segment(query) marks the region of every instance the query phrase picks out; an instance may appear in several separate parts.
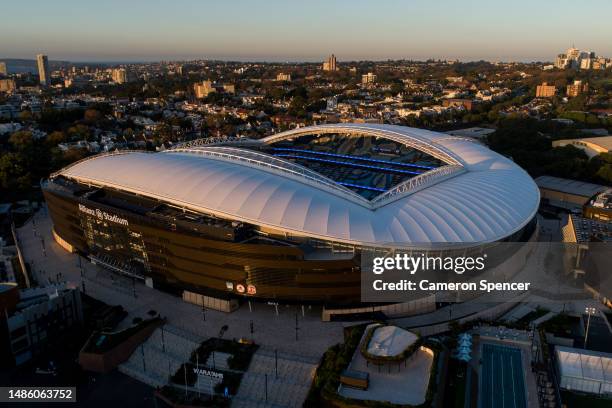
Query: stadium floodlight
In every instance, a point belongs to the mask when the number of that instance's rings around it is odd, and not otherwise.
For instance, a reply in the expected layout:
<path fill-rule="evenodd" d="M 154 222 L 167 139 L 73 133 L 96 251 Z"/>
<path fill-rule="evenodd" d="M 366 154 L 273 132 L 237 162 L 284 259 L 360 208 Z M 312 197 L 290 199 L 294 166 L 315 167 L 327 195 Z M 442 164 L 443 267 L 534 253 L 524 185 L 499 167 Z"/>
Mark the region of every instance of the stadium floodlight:
<path fill-rule="evenodd" d="M 593 307 L 586 307 L 584 312 L 588 315 L 587 322 L 587 326 L 585 336 L 584 347 L 582 348 L 586 349 L 587 345 L 588 336 L 591 316 L 595 314 L 597 310 Z"/>

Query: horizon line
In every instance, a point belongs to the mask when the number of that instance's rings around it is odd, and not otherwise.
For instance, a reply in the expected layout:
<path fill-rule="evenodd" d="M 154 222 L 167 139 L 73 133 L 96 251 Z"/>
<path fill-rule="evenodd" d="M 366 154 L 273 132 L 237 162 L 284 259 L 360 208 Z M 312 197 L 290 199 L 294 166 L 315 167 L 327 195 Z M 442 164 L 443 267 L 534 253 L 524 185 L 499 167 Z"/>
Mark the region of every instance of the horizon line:
<path fill-rule="evenodd" d="M 140 64 L 160 62 L 193 62 L 200 61 L 215 62 L 238 63 L 255 63 L 278 64 L 321 64 L 326 57 L 320 60 L 295 60 L 251 59 L 202 58 L 167 59 L 163 58 L 157 59 L 114 59 L 92 60 L 62 59 L 49 59 L 49 62 L 59 62 L 79 64 Z M 400 61 L 404 62 L 455 61 L 459 63 L 485 62 L 490 63 L 522 63 L 526 64 L 549 63 L 553 62 L 550 60 L 528 59 L 506 60 L 491 60 L 482 58 L 478 59 L 444 58 L 437 58 L 431 57 L 426 59 L 414 58 L 397 58 L 375 59 L 353 59 L 341 60 L 337 59 L 337 63 L 343 64 L 352 63 L 375 62 L 375 63 Z M 36 62 L 36 56 L 32 58 L 4 57 L 0 57 L 0 61 L 17 60 L 31 61 Z"/>

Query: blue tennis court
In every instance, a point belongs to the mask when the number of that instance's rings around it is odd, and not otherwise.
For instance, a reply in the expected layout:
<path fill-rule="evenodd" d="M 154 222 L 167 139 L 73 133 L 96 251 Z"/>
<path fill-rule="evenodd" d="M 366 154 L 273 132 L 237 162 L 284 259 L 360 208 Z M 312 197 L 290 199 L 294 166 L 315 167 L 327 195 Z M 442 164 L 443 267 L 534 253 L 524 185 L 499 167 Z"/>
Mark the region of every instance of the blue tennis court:
<path fill-rule="evenodd" d="M 482 344 L 480 385 L 479 396 L 479 408 L 527 408 L 524 375 L 522 361 L 521 350 L 517 348 L 513 347 L 490 344 Z"/>

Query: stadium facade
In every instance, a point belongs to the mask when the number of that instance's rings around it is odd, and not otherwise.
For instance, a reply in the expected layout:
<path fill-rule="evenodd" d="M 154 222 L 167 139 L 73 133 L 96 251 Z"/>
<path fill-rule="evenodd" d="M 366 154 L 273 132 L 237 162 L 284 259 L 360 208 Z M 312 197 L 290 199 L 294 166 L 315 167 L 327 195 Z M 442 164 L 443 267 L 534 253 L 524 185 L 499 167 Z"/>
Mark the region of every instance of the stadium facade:
<path fill-rule="evenodd" d="M 54 236 L 61 245 L 124 272 L 153 281 L 155 286 L 181 289 L 218 298 L 242 298 L 331 305 L 354 305 L 360 301 L 360 256 L 363 251 L 424 250 L 446 250 L 476 248 L 496 242 L 528 240 L 534 230 L 539 198 L 538 188 L 526 172 L 512 162 L 475 141 L 419 129 L 388 125 L 358 124 L 334 124 L 300 128 L 259 139 L 201 139 L 159 153 L 115 152 L 87 158 L 55 173 L 43 183 L 43 190 L 54 225 Z"/>

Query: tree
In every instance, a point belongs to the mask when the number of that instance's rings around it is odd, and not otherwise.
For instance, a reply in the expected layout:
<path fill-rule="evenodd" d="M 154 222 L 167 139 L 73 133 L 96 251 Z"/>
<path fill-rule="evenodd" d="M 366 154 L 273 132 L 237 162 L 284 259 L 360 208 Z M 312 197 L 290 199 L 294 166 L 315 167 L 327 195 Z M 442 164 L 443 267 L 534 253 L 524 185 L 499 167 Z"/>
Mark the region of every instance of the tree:
<path fill-rule="evenodd" d="M 566 111 L 584 111 L 586 106 L 586 96 L 584 95 L 580 95 L 570 99 L 564 107 L 565 112 Z"/>
<path fill-rule="evenodd" d="M 268 91 L 268 95 L 274 100 L 280 100 L 284 99 L 285 95 L 285 91 L 281 88 L 279 86 Z"/>
<path fill-rule="evenodd" d="M 56 146 L 61 143 L 64 143 L 66 140 L 66 135 L 61 131 L 54 131 L 48 135 L 46 139 L 48 144 L 51 146 Z"/>
<path fill-rule="evenodd" d="M 395 82 L 391 85 L 391 89 L 390 90 L 392 95 L 396 95 L 403 92 L 404 90 L 404 84 L 401 82 Z"/>
<path fill-rule="evenodd" d="M 31 111 L 27 110 L 23 110 L 19 115 L 20 120 L 24 122 L 33 120 L 32 119 L 32 115 Z"/>
<path fill-rule="evenodd" d="M 24 151 L 28 150 L 32 148 L 34 142 L 33 137 L 31 132 L 27 131 L 17 131 L 12 134 L 9 138 L 9 142 L 13 147 L 16 151 Z"/>
<path fill-rule="evenodd" d="M 596 174 L 598 177 L 608 183 L 612 183 L 612 164 L 605 164 L 600 168 Z"/>
<path fill-rule="evenodd" d="M 87 109 L 84 114 L 84 120 L 85 122 L 90 124 L 94 124 L 100 121 L 103 117 L 102 113 L 99 111 L 95 109 Z"/>
<path fill-rule="evenodd" d="M 290 91 L 288 95 L 291 97 L 299 97 L 305 100 L 308 96 L 308 92 L 306 88 L 302 86 L 299 86 Z"/>
<path fill-rule="evenodd" d="M 172 126 L 166 123 L 160 123 L 156 128 L 154 137 L 162 142 L 165 142 L 174 140 L 172 128 Z"/>
<path fill-rule="evenodd" d="M 294 96 L 289 106 L 288 113 L 291 115 L 298 117 L 305 117 L 307 116 L 305 108 L 306 100 L 304 97 L 300 96 Z"/>
<path fill-rule="evenodd" d="M 603 153 L 598 156 L 596 156 L 601 164 L 599 168 L 595 175 L 608 184 L 612 184 L 612 154 L 608 153 Z M 591 159 L 592 162 L 595 158 Z"/>
<path fill-rule="evenodd" d="M 78 124 L 74 126 L 73 126 L 68 129 L 68 134 L 72 140 L 87 140 L 90 136 L 90 131 L 88 126 L 82 124 Z"/>
<path fill-rule="evenodd" d="M 27 169 L 28 167 L 24 160 L 23 156 L 17 153 L 10 152 L 0 156 L 0 187 L 10 191 L 14 189 L 24 190 L 31 185 L 31 176 Z"/>
<path fill-rule="evenodd" d="M 134 131 L 131 127 L 127 128 L 123 131 L 123 136 L 128 140 L 133 140 L 135 132 Z"/>

